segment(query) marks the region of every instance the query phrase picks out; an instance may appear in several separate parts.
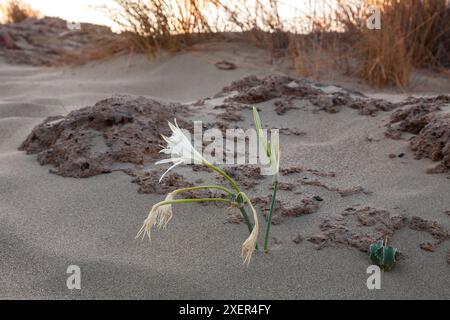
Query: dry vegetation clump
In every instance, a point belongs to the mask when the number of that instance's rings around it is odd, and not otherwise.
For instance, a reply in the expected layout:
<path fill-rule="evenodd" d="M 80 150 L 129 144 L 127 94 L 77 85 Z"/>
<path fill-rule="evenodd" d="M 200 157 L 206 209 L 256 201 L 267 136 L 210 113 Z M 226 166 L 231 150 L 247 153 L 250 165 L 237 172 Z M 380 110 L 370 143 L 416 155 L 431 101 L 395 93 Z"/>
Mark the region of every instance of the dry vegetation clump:
<path fill-rule="evenodd" d="M 111 19 L 130 35 L 133 43 L 141 50 L 154 56 L 160 54 L 162 50 L 176 51 L 185 48 L 202 39 L 215 33 L 233 31 L 242 33 L 246 39 L 259 46 L 263 46 L 275 52 L 280 49 L 288 49 L 289 41 L 284 31 L 278 11 L 278 0 L 234 0 L 230 1 L 218 0 L 179 0 L 175 1 L 165 0 L 114 0 L 115 5 L 102 8 Z"/>
<path fill-rule="evenodd" d="M 352 49 L 355 54 L 359 55 L 360 64 L 359 69 L 359 74 L 372 85 L 383 87 L 392 84 L 405 89 L 408 85 L 412 67 L 423 68 L 450 67 L 450 4 L 445 0 L 395 0 L 373 1 L 366 0 L 359 4 L 340 1 L 336 17 L 337 21 L 343 26 L 344 32 L 350 34 L 356 40 Z M 381 29 L 368 29 L 366 25 L 369 9 L 371 5 L 381 8 Z"/>
<path fill-rule="evenodd" d="M 7 0 L 5 4 L 0 4 L 0 11 L 4 18 L 4 23 L 8 24 L 12 24 L 21 22 L 29 18 L 36 18 L 40 16 L 39 12 L 35 10 L 30 6 L 20 0 Z"/>
<path fill-rule="evenodd" d="M 429 68 L 442 70 L 450 67 L 450 2 L 446 0 L 324 0 L 305 3 L 303 12 L 292 12 L 295 17 L 292 21 L 281 16 L 280 9 L 285 3 L 278 0 L 113 0 L 113 4 L 102 8 L 124 31 L 119 41 L 113 44 L 107 41 L 86 49 L 75 57 L 69 55 L 64 59 L 71 61 L 80 60 L 80 63 L 94 59 L 102 59 L 118 52 L 135 51 L 145 52 L 155 57 L 166 51 L 173 52 L 186 48 L 211 36 L 231 32 L 255 45 L 270 50 L 273 59 L 282 59 L 300 75 L 316 79 L 331 78 L 338 73 L 361 77 L 371 85 L 380 87 L 392 85 L 402 88 L 407 88 L 413 68 Z M 31 17 L 35 17 L 39 14 L 20 0 L 9 0 L 2 8 L 7 23 L 17 23 Z M 381 29 L 369 29 L 365 23 L 371 14 L 369 6 L 377 6 L 381 12 Z M 129 42 L 121 40 L 126 37 Z"/>
<path fill-rule="evenodd" d="M 176 51 L 190 46 L 195 42 L 215 33 L 234 31 L 255 45 L 269 49 L 273 58 L 289 58 L 295 70 L 302 75 L 314 78 L 320 78 L 331 75 L 336 71 L 361 77 L 371 85 L 380 87 L 392 85 L 405 89 L 408 85 L 411 73 L 414 68 L 450 68 L 450 3 L 446 0 L 337 0 L 333 6 L 326 0 L 311 2 L 305 7 L 303 12 L 295 12 L 295 20 L 287 21 L 279 15 L 280 5 L 286 5 L 278 0 L 127 0 L 115 0 L 116 7 L 108 7 L 108 15 L 128 33 L 136 46 L 141 50 L 154 56 L 160 54 L 162 50 Z M 381 29 L 368 29 L 366 23 L 371 14 L 369 6 L 377 6 L 381 11 Z"/>
<path fill-rule="evenodd" d="M 205 10 L 209 1 L 195 0 L 176 1 L 160 0 L 138 1 L 140 0 L 115 0 L 115 7 L 103 8 L 112 20 L 125 30 L 127 34 L 137 48 L 154 56 L 159 54 L 164 49 L 174 51 L 191 44 L 191 36 L 196 33 L 211 33 L 212 31 L 210 27 L 205 14 Z"/>

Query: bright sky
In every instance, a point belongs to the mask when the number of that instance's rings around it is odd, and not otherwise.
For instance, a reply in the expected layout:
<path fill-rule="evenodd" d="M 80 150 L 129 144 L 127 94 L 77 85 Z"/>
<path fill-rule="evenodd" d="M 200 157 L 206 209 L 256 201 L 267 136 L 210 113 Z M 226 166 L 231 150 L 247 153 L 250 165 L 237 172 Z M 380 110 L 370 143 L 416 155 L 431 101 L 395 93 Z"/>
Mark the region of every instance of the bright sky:
<path fill-rule="evenodd" d="M 99 24 L 104 24 L 111 25 L 111 21 L 106 17 L 92 7 L 97 6 L 109 2 L 113 0 L 24 0 L 23 2 L 30 4 L 35 9 L 47 16 L 57 16 L 70 21 L 85 22 L 89 22 Z"/>
<path fill-rule="evenodd" d="M 47 16 L 58 16 L 70 21 L 87 22 L 98 24 L 103 24 L 113 26 L 113 23 L 99 11 L 94 9 L 96 6 L 100 6 L 106 4 L 111 3 L 115 0 L 22 0 L 30 5 L 35 9 L 39 10 L 43 14 Z M 296 12 L 306 10 L 316 3 L 325 2 L 333 2 L 333 0 L 323 0 L 319 1 L 315 0 L 278 0 L 281 4 L 280 9 L 280 14 L 283 19 L 289 19 L 293 18 Z M 7 0 L 0 0 L 1 3 Z"/>

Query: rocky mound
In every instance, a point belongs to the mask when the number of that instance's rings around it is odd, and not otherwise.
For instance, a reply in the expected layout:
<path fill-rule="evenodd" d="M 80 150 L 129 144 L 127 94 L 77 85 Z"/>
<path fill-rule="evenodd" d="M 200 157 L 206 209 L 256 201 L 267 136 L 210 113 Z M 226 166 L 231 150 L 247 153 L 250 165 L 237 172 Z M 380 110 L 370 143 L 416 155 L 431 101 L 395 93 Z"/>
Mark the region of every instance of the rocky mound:
<path fill-rule="evenodd" d="M 396 139 L 400 139 L 404 131 L 415 135 L 410 142 L 411 149 L 414 151 L 416 159 L 428 158 L 439 163 L 435 167 L 428 170 L 429 173 L 440 173 L 447 172 L 450 167 L 450 96 L 440 96 L 432 98 L 411 98 L 402 103 L 400 108 L 391 115 L 391 119 L 386 132 L 386 136 Z"/>
<path fill-rule="evenodd" d="M 224 103 L 254 104 L 274 100 L 275 110 L 278 115 L 283 115 L 288 111 L 296 108 L 292 102 L 299 100 L 307 101 L 319 109 L 330 113 L 334 113 L 338 112 L 340 107 L 346 106 L 357 110 L 364 115 L 373 115 L 380 111 L 389 111 L 395 108 L 395 105 L 386 101 L 377 99 L 368 99 L 362 94 L 358 92 L 338 87 L 333 90 L 325 90 L 322 84 L 303 78 L 294 78 L 282 75 L 271 75 L 264 78 L 259 78 L 255 76 L 250 76 L 234 82 L 229 86 L 226 87 L 219 93 L 214 98 L 225 97 Z"/>
<path fill-rule="evenodd" d="M 72 30 L 68 28 L 66 21 L 58 18 L 47 17 L 42 19 L 30 18 L 16 24 L 0 25 L 0 56 L 4 56 L 7 62 L 17 64 L 25 64 L 38 66 L 54 64 L 70 54 L 72 56 L 84 54 L 95 46 L 98 50 L 102 50 L 108 44 L 123 42 L 123 37 L 114 33 L 107 27 L 89 24 L 81 24 L 81 30 Z M 109 49 L 114 50 L 112 46 L 109 45 Z"/>
<path fill-rule="evenodd" d="M 159 158 L 160 145 L 164 143 L 160 134 L 170 135 L 170 130 L 167 125 L 167 121 L 186 113 L 186 109 L 182 106 L 177 104 L 165 104 L 143 97 L 116 96 L 100 101 L 92 107 L 88 107 L 72 112 L 65 117 L 52 117 L 48 118 L 34 129 L 19 148 L 30 154 L 38 154 L 37 159 L 41 165 L 50 164 L 55 167 L 55 173 L 68 177 L 88 177 L 112 171 L 115 166 L 127 164 L 142 166 L 153 162 Z M 185 128 L 189 128 L 189 124 L 180 119 L 179 124 Z"/>

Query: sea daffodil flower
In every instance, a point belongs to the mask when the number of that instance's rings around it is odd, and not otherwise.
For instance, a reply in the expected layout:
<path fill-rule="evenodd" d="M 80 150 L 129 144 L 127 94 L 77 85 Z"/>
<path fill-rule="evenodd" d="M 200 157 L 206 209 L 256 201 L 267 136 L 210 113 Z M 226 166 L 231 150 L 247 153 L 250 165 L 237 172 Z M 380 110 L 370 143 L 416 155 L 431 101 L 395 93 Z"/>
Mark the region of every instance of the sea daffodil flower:
<path fill-rule="evenodd" d="M 227 188 L 219 186 L 198 186 L 180 189 L 169 193 L 164 201 L 153 206 L 143 225 L 136 236 L 138 237 L 147 235 L 150 238 L 152 228 L 156 226 L 160 229 L 165 228 L 173 215 L 172 208 L 172 204 L 202 202 L 222 202 L 230 204 L 233 207 L 239 208 L 251 234 L 245 241 L 242 246 L 242 257 L 245 265 L 249 265 L 253 253 L 257 247 L 257 243 L 259 231 L 259 225 L 257 213 L 248 196 L 242 192 L 234 180 L 225 172 L 207 161 L 192 145 L 188 138 L 179 127 L 175 119 L 175 124 L 168 123 L 173 135 L 169 137 L 162 136 L 168 145 L 160 153 L 169 154 L 170 158 L 158 162 L 155 164 L 174 163 L 161 177 L 160 182 L 162 181 L 166 174 L 177 166 L 186 163 L 200 163 L 210 168 L 224 177 L 232 186 L 236 193 L 231 192 Z M 181 193 L 203 189 L 212 189 L 219 190 L 226 193 L 227 197 L 195 199 L 185 199 L 175 200 L 176 196 Z M 245 209 L 246 205 L 250 206 L 253 214 L 254 226 L 250 221 Z"/>
<path fill-rule="evenodd" d="M 253 106 L 253 117 L 255 126 L 258 136 L 259 146 L 262 147 L 263 155 L 267 157 L 269 165 L 268 171 L 266 168 L 262 168 L 262 175 L 272 175 L 276 176 L 279 174 L 280 162 L 280 153 L 279 134 L 278 130 L 273 130 L 271 133 L 271 139 L 268 143 L 267 138 L 263 131 L 260 118 L 257 109 Z"/>
<path fill-rule="evenodd" d="M 169 137 L 162 135 L 163 139 L 167 142 L 167 146 L 159 152 L 170 155 L 172 157 L 154 163 L 158 165 L 160 164 L 173 163 L 173 165 L 160 177 L 160 183 L 168 173 L 173 169 L 179 165 L 186 163 L 206 164 L 208 162 L 204 158 L 193 146 L 191 142 L 188 138 L 179 127 L 175 118 L 174 122 L 175 124 L 168 122 L 169 126 L 172 131 L 172 135 Z"/>
<path fill-rule="evenodd" d="M 257 109 L 253 106 L 253 116 L 256 129 L 258 134 L 259 146 L 263 148 L 264 154 L 266 156 L 269 163 L 269 171 L 265 170 L 263 174 L 269 175 L 273 175 L 275 177 L 274 181 L 272 198 L 270 210 L 267 223 L 265 237 L 264 245 L 264 249 L 267 253 L 269 249 L 269 244 L 270 230 L 273 218 L 273 214 L 275 209 L 276 197 L 279 186 L 280 153 L 279 133 L 278 130 L 272 131 L 271 136 L 270 142 L 268 142 L 262 128 L 261 121 Z"/>

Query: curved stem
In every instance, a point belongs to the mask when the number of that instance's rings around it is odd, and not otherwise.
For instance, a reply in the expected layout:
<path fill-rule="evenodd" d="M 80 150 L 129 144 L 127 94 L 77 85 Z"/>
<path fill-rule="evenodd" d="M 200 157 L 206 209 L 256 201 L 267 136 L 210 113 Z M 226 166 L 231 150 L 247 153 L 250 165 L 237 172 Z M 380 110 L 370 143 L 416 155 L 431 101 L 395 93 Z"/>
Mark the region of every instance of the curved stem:
<path fill-rule="evenodd" d="M 228 180 L 233 187 L 237 192 L 239 196 L 242 192 L 235 181 L 225 172 L 219 168 L 216 167 L 208 162 L 205 162 L 205 165 L 214 171 L 218 173 Z M 253 226 L 246 211 L 244 207 L 240 207 L 240 210 L 246 224 L 250 233 L 252 232 L 253 228 Z"/>
<path fill-rule="evenodd" d="M 241 191 L 238 186 L 236 182 L 225 172 L 219 168 L 218 168 L 211 164 L 207 162 L 206 165 L 206 166 L 215 171 L 227 179 L 233 187 L 239 194 Z"/>
<path fill-rule="evenodd" d="M 172 193 L 176 195 L 185 192 L 194 191 L 198 190 L 202 190 L 213 189 L 220 190 L 228 194 L 228 195 L 232 195 L 233 193 L 229 190 L 227 188 L 220 186 L 213 185 L 209 186 L 199 186 L 184 188 L 176 190 L 173 192 Z"/>
<path fill-rule="evenodd" d="M 274 183 L 274 190 L 273 192 L 271 206 L 270 210 L 267 224 L 266 229 L 265 239 L 264 246 L 264 251 L 268 253 L 269 248 L 269 244 L 270 230 L 272 222 L 273 214 L 275 206 L 277 192 L 279 187 L 279 182 L 277 178 L 276 179 Z"/>
<path fill-rule="evenodd" d="M 155 209 L 162 206 L 172 204 L 192 203 L 197 202 L 216 202 L 235 203 L 231 200 L 222 198 L 203 198 L 201 199 L 185 199 L 175 200 L 165 201 L 158 203 L 154 206 Z"/>

